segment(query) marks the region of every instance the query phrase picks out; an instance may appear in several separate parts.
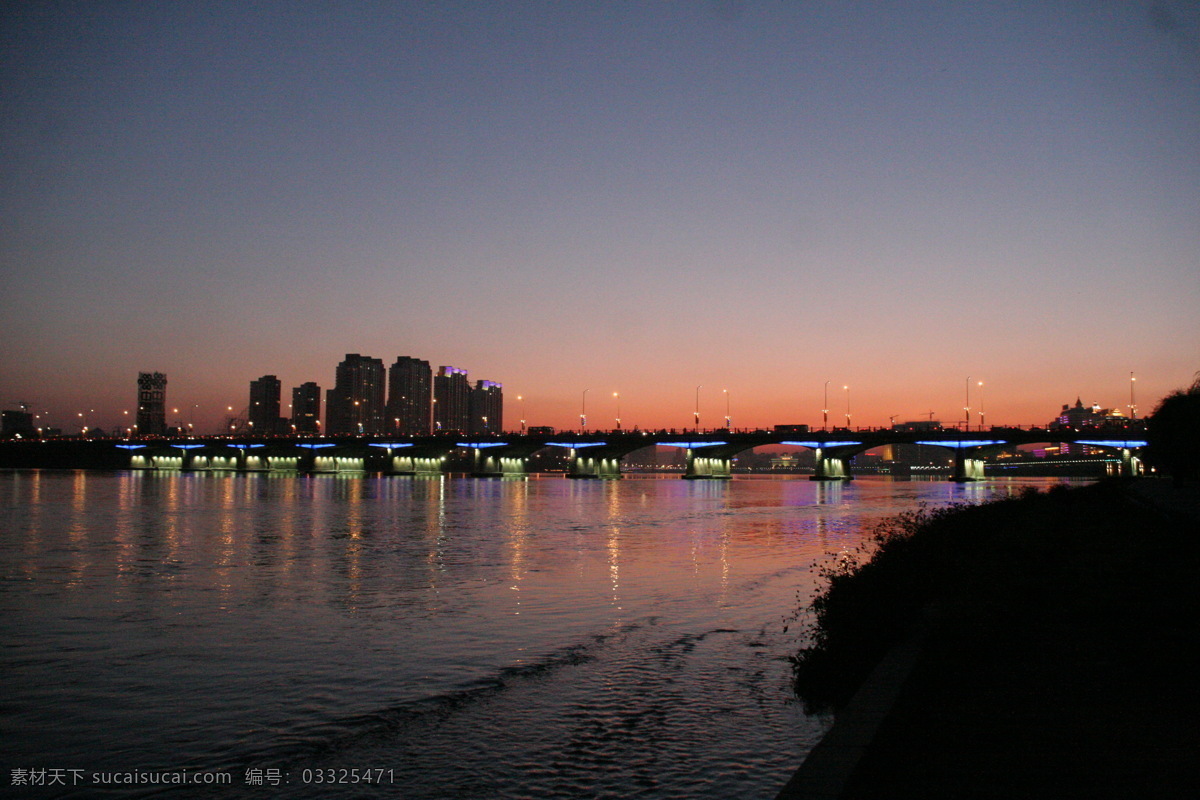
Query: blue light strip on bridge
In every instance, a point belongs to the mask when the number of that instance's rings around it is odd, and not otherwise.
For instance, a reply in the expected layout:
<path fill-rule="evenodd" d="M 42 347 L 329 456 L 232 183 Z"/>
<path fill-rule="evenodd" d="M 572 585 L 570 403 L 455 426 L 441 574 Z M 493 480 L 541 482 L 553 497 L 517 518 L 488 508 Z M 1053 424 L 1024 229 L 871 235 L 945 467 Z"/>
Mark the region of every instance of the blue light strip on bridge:
<path fill-rule="evenodd" d="M 128 445 L 120 444 L 114 446 L 120 449 L 131 450 L 144 449 L 147 447 L 144 445 Z"/>
<path fill-rule="evenodd" d="M 836 447 L 849 446 L 857 446 L 864 443 L 857 441 L 832 441 L 828 442 L 806 441 L 784 441 L 779 444 L 791 446 L 801 446 L 815 449 Z"/>
<path fill-rule="evenodd" d="M 576 449 L 586 448 L 591 447 L 604 446 L 607 442 L 586 442 L 576 443 L 554 442 L 545 442 L 546 446 L 551 446 Z"/>
<path fill-rule="evenodd" d="M 729 444 L 725 441 L 699 441 L 695 442 L 658 442 L 658 445 L 693 449 L 707 447 L 719 446 Z"/>
<path fill-rule="evenodd" d="M 309 449 L 319 449 L 332 447 L 336 447 L 337 445 L 333 443 L 319 443 L 315 444 L 301 443 L 296 443 L 298 447 Z"/>
<path fill-rule="evenodd" d="M 380 448 L 386 448 L 390 449 L 412 447 L 413 443 L 369 443 L 368 446 Z"/>
<path fill-rule="evenodd" d="M 169 446 L 171 447 L 184 450 L 199 449 L 206 446 L 202 444 L 173 444 Z"/>
<path fill-rule="evenodd" d="M 1148 442 L 1144 440 L 1079 440 L 1074 443 L 1086 445 L 1119 448 L 1135 448 L 1148 446 Z"/>
<path fill-rule="evenodd" d="M 240 449 L 252 449 L 265 447 L 265 444 L 230 444 L 229 446 L 233 448 Z"/>
<path fill-rule="evenodd" d="M 508 446 L 508 443 L 502 442 L 469 443 L 469 442 L 458 442 L 455 446 L 466 448 L 486 448 Z"/>
<path fill-rule="evenodd" d="M 952 449 L 963 449 L 986 446 L 1007 444 L 1006 440 L 960 440 L 956 441 L 916 441 L 915 444 L 921 445 L 945 447 Z"/>

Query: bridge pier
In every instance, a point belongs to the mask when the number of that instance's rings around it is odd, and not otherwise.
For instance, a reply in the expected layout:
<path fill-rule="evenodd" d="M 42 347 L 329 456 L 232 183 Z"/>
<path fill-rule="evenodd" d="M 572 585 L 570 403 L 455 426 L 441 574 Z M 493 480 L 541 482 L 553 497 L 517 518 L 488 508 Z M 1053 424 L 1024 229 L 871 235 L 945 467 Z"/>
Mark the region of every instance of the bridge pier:
<path fill-rule="evenodd" d="M 732 457 L 715 456 L 706 454 L 698 455 L 693 450 L 689 449 L 686 455 L 686 467 L 683 479 L 710 479 L 727 480 L 731 479 Z"/>
<path fill-rule="evenodd" d="M 389 474 L 429 477 L 442 475 L 443 456 L 426 456 L 396 455 L 391 458 Z"/>
<path fill-rule="evenodd" d="M 582 454 L 576 455 L 573 450 L 570 462 L 568 477 L 575 479 L 596 479 L 613 480 L 621 478 L 621 456 L 596 456 L 589 454 Z"/>
<path fill-rule="evenodd" d="M 828 453 L 824 448 L 818 447 L 814 450 L 815 470 L 810 480 L 821 481 L 849 481 L 854 479 L 849 465 L 851 456 L 843 454 L 836 455 Z"/>
<path fill-rule="evenodd" d="M 952 481 L 961 483 L 985 480 L 984 467 L 985 461 L 982 459 L 970 457 L 964 447 L 954 451 L 954 461 L 952 477 Z"/>
<path fill-rule="evenodd" d="M 527 478 L 526 459 L 522 457 L 505 456 L 482 451 L 476 447 L 474 454 L 474 466 L 471 477 L 488 478 Z"/>
<path fill-rule="evenodd" d="M 1119 475 L 1123 477 L 1135 477 L 1143 474 L 1143 464 L 1140 458 L 1134 454 L 1129 448 L 1122 448 L 1120 454 Z"/>

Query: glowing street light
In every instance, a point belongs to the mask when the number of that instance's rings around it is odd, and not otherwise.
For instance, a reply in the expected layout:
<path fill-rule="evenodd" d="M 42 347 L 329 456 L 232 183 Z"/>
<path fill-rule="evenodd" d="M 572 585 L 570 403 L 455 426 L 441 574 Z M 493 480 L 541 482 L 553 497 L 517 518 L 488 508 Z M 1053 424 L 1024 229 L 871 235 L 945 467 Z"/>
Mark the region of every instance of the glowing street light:
<path fill-rule="evenodd" d="M 731 430 L 730 396 L 727 388 L 722 390 L 725 395 L 726 403 L 725 428 Z"/>
<path fill-rule="evenodd" d="M 586 430 L 586 394 L 591 389 L 584 389 L 582 393 L 581 408 L 580 418 L 581 432 Z"/>
<path fill-rule="evenodd" d="M 620 393 L 614 391 L 613 396 L 616 402 L 616 430 L 620 431 L 622 427 L 620 409 Z"/>
<path fill-rule="evenodd" d="M 696 431 L 698 432 L 700 428 L 699 398 L 701 386 L 699 384 L 696 388 L 695 397 L 694 426 Z"/>
<path fill-rule="evenodd" d="M 844 389 L 846 394 L 846 428 L 850 429 L 851 427 L 850 396 L 849 387 L 848 385 L 844 385 Z"/>
<path fill-rule="evenodd" d="M 979 381 L 977 385 L 979 388 L 979 415 L 980 421 L 979 426 L 979 430 L 984 430 L 985 426 L 984 396 L 983 393 L 983 381 Z"/>
<path fill-rule="evenodd" d="M 1136 379 L 1134 372 L 1130 371 L 1130 419 L 1137 419 L 1137 408 L 1135 400 L 1135 383 Z"/>
<path fill-rule="evenodd" d="M 526 423 L 524 407 L 523 396 L 518 394 L 517 399 L 519 403 L 520 411 L 520 429 L 522 434 L 524 434 L 526 430 Z"/>

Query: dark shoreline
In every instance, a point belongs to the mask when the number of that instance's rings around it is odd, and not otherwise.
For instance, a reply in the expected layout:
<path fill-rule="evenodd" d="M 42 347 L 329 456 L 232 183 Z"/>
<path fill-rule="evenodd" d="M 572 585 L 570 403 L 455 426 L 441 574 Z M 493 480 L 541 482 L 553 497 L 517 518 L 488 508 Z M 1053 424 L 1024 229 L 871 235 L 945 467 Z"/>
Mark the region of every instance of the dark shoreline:
<path fill-rule="evenodd" d="M 918 524 L 893 526 L 876 557 L 861 570 L 834 573 L 835 591 L 825 596 L 827 629 L 817 635 L 828 651 L 826 674 L 868 674 L 882 652 L 890 655 L 850 703 L 847 688 L 820 685 L 820 670 L 798 671 L 810 705 L 834 698 L 837 724 L 780 797 L 895 798 L 1200 797 L 1200 728 L 1195 722 L 1200 700 L 1196 677 L 1200 664 L 1200 593 L 1194 588 L 1200 571 L 1200 521 L 1196 487 L 1177 489 L 1166 480 L 1110 481 L 1074 489 L 1059 489 L 937 515 Z"/>

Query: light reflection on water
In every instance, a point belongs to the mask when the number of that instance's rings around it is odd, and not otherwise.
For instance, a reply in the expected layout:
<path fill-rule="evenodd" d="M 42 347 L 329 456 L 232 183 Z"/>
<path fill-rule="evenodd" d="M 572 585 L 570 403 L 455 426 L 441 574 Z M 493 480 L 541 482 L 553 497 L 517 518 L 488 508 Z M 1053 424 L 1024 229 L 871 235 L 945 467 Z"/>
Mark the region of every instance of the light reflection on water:
<path fill-rule="evenodd" d="M 788 619 L 814 588 L 813 565 L 828 553 L 855 547 L 873 520 L 923 503 L 973 502 L 1050 480 L 971 484 L 863 479 L 849 484 L 786 480 L 688 481 L 637 476 L 616 482 L 188 474 L 1 472 L 0 603 L 6 695 L 0 714 L 7 741 L 5 768 L 233 770 L 235 788 L 221 794 L 259 796 L 265 789 L 243 785 L 247 767 L 277 768 L 294 777 L 288 796 L 339 796 L 337 787 L 299 785 L 305 767 L 390 769 L 404 797 L 717 797 L 769 795 L 784 782 L 822 730 L 789 700 L 787 657 L 799 647 L 802 625 Z"/>

